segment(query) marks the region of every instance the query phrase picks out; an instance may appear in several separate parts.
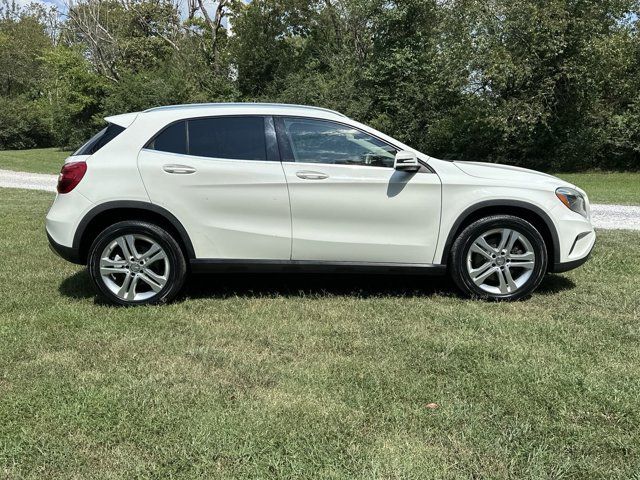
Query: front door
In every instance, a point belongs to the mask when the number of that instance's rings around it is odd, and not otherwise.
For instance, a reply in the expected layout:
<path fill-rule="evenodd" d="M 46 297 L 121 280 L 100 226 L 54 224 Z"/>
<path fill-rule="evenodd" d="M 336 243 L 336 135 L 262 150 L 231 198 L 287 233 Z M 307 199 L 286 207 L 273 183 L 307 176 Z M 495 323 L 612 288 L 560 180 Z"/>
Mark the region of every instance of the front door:
<path fill-rule="evenodd" d="M 348 125 L 324 120 L 292 117 L 276 119 L 281 153 L 290 195 L 292 219 L 292 259 L 314 261 L 431 264 L 435 253 L 440 219 L 441 184 L 437 175 L 428 171 L 413 173 L 396 171 L 393 167 L 396 150 L 393 146 L 367 133 Z"/>

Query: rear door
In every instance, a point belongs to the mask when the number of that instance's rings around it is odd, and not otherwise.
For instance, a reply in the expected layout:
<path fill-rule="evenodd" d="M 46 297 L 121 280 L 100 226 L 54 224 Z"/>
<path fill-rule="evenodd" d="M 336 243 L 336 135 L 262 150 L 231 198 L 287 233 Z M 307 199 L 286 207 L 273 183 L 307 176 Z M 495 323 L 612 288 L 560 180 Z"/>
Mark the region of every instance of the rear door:
<path fill-rule="evenodd" d="M 198 258 L 252 260 L 289 260 L 291 249 L 291 224 L 288 191 L 283 170 L 279 160 L 272 117 L 260 116 L 234 116 L 187 119 L 171 124 L 159 133 L 141 152 L 138 159 L 139 168 L 151 201 L 167 209 L 181 221 L 190 236 Z"/>

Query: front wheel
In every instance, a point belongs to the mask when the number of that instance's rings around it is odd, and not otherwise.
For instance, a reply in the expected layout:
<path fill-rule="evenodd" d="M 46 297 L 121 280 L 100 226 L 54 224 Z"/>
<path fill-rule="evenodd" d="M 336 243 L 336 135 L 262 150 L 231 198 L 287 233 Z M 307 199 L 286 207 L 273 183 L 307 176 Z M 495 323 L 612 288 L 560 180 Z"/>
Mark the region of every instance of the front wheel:
<path fill-rule="evenodd" d="M 508 215 L 496 215 L 477 220 L 462 231 L 453 244 L 450 262 L 450 270 L 453 279 L 460 289 L 469 296 L 487 299 L 502 300 L 518 300 L 531 294 L 540 284 L 547 269 L 548 256 L 544 239 L 536 228 L 528 222 L 520 218 Z"/>
<path fill-rule="evenodd" d="M 165 230 L 154 224 L 138 221 L 123 221 L 109 227 L 99 234 L 91 246 L 88 264 L 90 275 L 101 293 L 111 302 L 122 306 L 164 303 L 172 299 L 180 290 L 186 278 L 186 262 L 181 249 L 176 240 Z"/>

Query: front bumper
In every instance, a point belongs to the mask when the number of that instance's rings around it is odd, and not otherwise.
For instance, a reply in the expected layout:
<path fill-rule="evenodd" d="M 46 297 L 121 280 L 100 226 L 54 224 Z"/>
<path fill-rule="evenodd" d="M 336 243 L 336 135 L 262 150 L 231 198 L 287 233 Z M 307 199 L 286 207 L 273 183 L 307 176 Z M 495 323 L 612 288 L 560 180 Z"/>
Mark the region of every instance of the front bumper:
<path fill-rule="evenodd" d="M 563 273 L 568 271 L 573 270 L 581 266 L 589 260 L 591 256 L 591 250 L 584 258 L 567 262 L 561 263 L 555 263 L 549 270 L 550 273 Z"/>
<path fill-rule="evenodd" d="M 593 231 L 588 233 L 593 237 L 589 239 L 584 238 L 587 242 L 586 249 L 581 254 L 580 258 L 575 259 L 564 262 L 553 263 L 549 269 L 549 273 L 561 273 L 576 269 L 586 263 L 590 258 L 596 241 L 595 232 Z M 574 242 L 572 250 L 575 250 L 581 239 L 579 235 Z"/>

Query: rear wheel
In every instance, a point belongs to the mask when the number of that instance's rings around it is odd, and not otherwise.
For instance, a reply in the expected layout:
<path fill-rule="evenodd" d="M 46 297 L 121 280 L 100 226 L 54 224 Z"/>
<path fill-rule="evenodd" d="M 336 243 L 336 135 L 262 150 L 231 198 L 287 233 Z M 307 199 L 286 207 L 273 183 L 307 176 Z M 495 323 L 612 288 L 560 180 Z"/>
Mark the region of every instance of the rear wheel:
<path fill-rule="evenodd" d="M 150 223 L 137 221 L 123 221 L 109 227 L 99 234 L 91 247 L 88 265 L 91 277 L 99 290 L 110 302 L 121 305 L 135 305 L 164 303 L 175 297 L 183 285 L 186 277 L 186 262 L 180 246 L 170 234 L 158 226 Z"/>
<path fill-rule="evenodd" d="M 464 293 L 474 297 L 499 300 L 515 300 L 528 296 L 539 286 L 547 269 L 547 252 L 544 240 L 536 228 L 528 222 L 520 218 L 507 215 L 497 215 L 480 219 L 465 228 L 454 242 L 450 262 L 450 271 L 455 282 Z"/>

